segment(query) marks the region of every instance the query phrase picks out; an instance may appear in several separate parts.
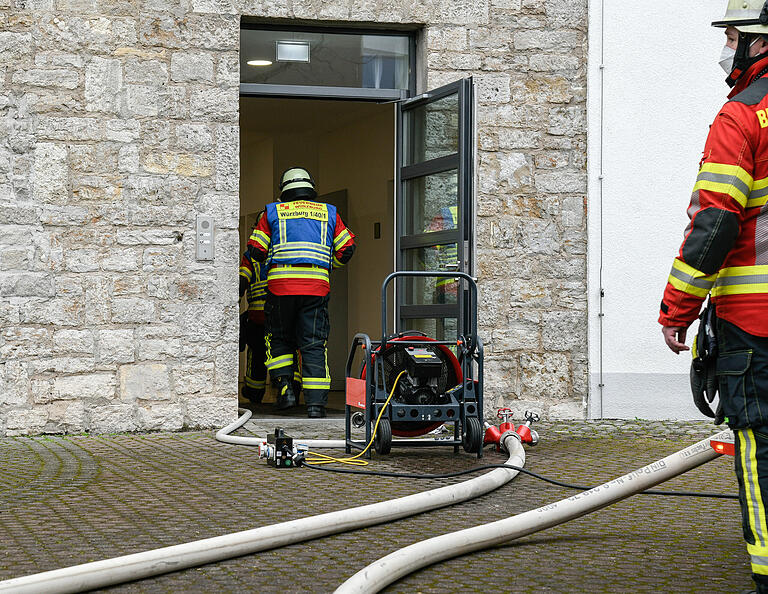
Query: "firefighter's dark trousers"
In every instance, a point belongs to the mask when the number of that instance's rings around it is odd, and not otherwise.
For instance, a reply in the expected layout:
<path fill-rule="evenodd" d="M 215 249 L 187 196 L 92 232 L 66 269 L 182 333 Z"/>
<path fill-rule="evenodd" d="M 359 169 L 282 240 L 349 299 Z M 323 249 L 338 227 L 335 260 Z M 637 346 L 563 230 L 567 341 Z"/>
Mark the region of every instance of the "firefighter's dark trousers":
<path fill-rule="evenodd" d="M 265 392 L 265 385 L 267 369 L 265 363 L 266 357 L 265 328 L 263 324 L 247 319 L 245 333 L 247 349 L 246 354 L 246 368 L 244 376 L 245 389 L 243 391 L 244 396 L 257 403 L 261 401 Z"/>
<path fill-rule="evenodd" d="M 265 307 L 266 327 L 267 367 L 273 380 L 286 376 L 293 377 L 294 351 L 299 350 L 301 357 L 301 368 L 305 403 L 309 406 L 314 405 L 326 406 L 330 384 L 330 377 L 327 365 L 326 344 L 330 327 L 329 323 L 328 306 L 329 297 L 297 295 L 275 295 L 268 292 Z"/>
<path fill-rule="evenodd" d="M 758 592 L 768 592 L 768 473 L 768 338 L 750 335 L 731 323 L 718 319 L 717 323 L 719 352 L 717 366 L 720 396 L 726 421 L 735 434 L 735 467 L 739 488 L 743 532 L 751 562 L 753 576 Z"/>

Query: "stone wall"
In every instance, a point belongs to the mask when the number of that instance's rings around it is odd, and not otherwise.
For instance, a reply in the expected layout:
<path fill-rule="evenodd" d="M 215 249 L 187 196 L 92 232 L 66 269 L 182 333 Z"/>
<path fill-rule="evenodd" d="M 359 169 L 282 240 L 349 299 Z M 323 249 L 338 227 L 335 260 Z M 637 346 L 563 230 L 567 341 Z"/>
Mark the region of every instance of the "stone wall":
<path fill-rule="evenodd" d="M 486 340 L 487 404 L 535 408 L 549 416 L 582 416 L 586 392 L 585 135 L 586 0 L 424 0 L 417 2 L 166 0 L 0 0 L 0 435 L 88 431 L 101 432 L 219 426 L 235 417 L 237 382 L 237 285 L 239 196 L 238 59 L 240 16 L 319 22 L 419 24 L 424 32 L 420 53 L 425 83 L 430 88 L 473 74 L 477 83 L 478 186 L 477 260 L 482 298 L 482 333 Z M 194 222 L 196 214 L 214 215 L 216 223 L 215 261 L 195 261 Z"/>

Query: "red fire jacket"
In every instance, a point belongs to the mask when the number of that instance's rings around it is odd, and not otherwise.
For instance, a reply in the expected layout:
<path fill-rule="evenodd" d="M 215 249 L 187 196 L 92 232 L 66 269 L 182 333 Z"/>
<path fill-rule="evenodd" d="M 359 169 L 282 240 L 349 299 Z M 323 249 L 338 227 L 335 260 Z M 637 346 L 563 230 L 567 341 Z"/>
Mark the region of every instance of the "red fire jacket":
<path fill-rule="evenodd" d="M 696 319 L 703 301 L 709 292 L 716 305 L 717 315 L 753 335 L 768 336 L 768 77 L 768 56 L 751 66 L 738 82 L 710 128 L 688 212 L 690 219 L 678 257 L 674 261 L 662 301 L 659 322 L 665 326 L 687 326 Z"/>

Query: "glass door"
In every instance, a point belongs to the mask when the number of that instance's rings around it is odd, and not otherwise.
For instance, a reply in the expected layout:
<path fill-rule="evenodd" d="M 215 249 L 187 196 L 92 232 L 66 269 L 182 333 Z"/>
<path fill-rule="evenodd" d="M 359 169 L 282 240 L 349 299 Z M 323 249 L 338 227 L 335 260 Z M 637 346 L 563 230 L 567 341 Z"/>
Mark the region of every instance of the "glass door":
<path fill-rule="evenodd" d="M 473 168 L 474 160 L 473 83 L 470 77 L 402 102 L 398 105 L 397 124 L 397 269 L 446 272 L 459 271 L 471 274 L 471 255 L 473 224 Z M 397 279 L 397 331 L 418 330 L 437 340 L 454 340 L 460 331 L 459 320 L 464 320 L 467 308 L 467 288 L 453 278 L 412 277 Z"/>

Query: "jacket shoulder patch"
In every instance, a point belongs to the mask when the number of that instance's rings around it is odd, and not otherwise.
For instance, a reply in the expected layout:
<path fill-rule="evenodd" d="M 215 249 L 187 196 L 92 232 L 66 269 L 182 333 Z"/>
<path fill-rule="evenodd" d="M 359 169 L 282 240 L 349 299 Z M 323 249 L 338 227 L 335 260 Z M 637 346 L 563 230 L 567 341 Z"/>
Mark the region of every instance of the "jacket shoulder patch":
<path fill-rule="evenodd" d="M 747 105 L 757 105 L 768 93 L 768 77 L 762 77 L 751 84 L 743 91 L 732 98 L 730 101 L 737 102 Z"/>

